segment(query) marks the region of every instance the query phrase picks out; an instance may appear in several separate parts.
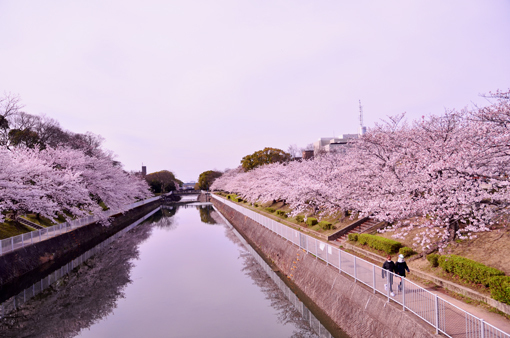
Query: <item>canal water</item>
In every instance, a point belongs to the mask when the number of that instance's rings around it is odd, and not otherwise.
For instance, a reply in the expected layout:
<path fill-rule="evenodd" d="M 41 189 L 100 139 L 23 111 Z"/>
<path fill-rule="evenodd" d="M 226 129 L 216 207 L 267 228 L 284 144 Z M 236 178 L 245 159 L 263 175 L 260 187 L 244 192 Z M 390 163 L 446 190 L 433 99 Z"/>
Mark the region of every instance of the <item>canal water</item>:
<path fill-rule="evenodd" d="M 197 203 L 178 207 L 166 206 L 136 223 L 121 233 L 60 268 L 0 305 L 0 337 L 258 337 L 333 337 L 278 276 L 232 227 L 227 225 L 222 217 L 209 204 Z"/>

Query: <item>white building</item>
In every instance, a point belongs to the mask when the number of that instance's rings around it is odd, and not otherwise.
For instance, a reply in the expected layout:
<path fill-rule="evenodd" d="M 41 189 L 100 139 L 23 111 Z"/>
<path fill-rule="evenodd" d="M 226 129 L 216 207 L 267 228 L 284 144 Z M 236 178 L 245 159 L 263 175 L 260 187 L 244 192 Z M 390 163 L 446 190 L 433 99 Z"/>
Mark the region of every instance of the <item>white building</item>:
<path fill-rule="evenodd" d="M 348 140 L 357 139 L 359 136 L 359 134 L 343 134 L 338 137 L 331 137 L 321 138 L 313 144 L 314 148 L 314 156 L 321 152 L 341 151 L 344 146 L 350 141 Z"/>

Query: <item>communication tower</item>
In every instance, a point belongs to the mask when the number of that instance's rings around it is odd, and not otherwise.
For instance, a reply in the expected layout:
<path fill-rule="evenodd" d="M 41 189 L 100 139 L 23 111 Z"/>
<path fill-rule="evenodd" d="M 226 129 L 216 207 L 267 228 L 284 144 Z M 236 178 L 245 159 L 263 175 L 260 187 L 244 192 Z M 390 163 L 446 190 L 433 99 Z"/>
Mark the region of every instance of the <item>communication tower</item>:
<path fill-rule="evenodd" d="M 359 130 L 359 136 L 363 136 L 366 132 L 366 128 L 367 127 L 363 126 L 363 108 L 362 110 L 361 100 L 359 100 L 359 123 L 360 121 Z"/>

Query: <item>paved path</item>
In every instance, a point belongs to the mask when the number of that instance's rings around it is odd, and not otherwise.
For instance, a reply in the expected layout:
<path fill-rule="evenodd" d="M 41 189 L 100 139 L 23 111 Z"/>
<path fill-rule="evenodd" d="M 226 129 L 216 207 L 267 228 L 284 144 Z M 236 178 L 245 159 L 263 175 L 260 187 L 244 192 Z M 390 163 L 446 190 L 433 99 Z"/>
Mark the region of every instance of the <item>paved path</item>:
<path fill-rule="evenodd" d="M 481 306 L 472 305 L 451 296 L 442 288 L 437 288 L 436 286 L 432 286 L 412 280 L 413 279 L 412 268 L 411 272 L 408 276 L 413 283 L 434 294 L 477 317 L 482 319 L 488 323 L 510 334 L 510 320 L 502 315 L 492 312 Z M 450 327 L 456 327 L 465 329 L 465 317 L 453 314 L 449 313 L 447 325 Z M 361 280 L 370 281 L 373 275 L 372 271 L 358 267 L 358 271 L 357 274 Z M 417 308 L 423 308 L 427 309 L 426 303 L 428 299 L 418 297 L 414 296 L 412 300 Z M 398 281 L 394 280 L 393 289 L 396 294 L 395 299 L 402 302 L 402 296 L 397 289 Z M 384 292 L 380 284 L 384 284 L 382 280 L 380 281 L 376 281 L 376 287 L 380 292 Z M 379 257 L 380 261 L 373 263 L 382 265 L 384 261 L 384 257 Z M 376 274 L 376 279 L 382 278 Z M 371 253 L 370 257 L 374 257 L 375 255 Z M 335 245 L 335 240 L 330 244 Z M 465 337 L 465 335 L 463 334 L 458 337 Z M 455 319 L 457 319 L 458 323 L 454 323 Z M 457 335 L 451 335 L 455 337 Z M 479 336 L 473 335 L 475 337 Z"/>

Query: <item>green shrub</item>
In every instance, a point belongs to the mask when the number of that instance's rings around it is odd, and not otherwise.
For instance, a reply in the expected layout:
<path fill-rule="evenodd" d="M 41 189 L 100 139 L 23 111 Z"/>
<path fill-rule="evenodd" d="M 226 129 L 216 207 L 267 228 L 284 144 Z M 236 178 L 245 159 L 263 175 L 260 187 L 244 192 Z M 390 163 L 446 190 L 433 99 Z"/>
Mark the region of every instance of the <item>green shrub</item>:
<path fill-rule="evenodd" d="M 489 278 L 489 285 L 492 298 L 503 303 L 510 304 L 510 276 L 497 276 Z"/>
<path fill-rule="evenodd" d="M 352 242 L 358 241 L 358 234 L 356 233 L 349 233 L 348 236 L 348 240 L 350 241 L 354 241 Z"/>
<path fill-rule="evenodd" d="M 300 215 L 297 215 L 295 218 L 296 221 L 302 223 L 300 222 L 304 222 L 304 216 Z"/>
<path fill-rule="evenodd" d="M 229 194 L 228 196 L 227 194 L 227 199 L 229 199 L 233 201 L 234 202 L 240 202 L 244 201 L 235 194 Z"/>
<path fill-rule="evenodd" d="M 319 225 L 323 230 L 330 230 L 332 226 L 332 223 L 330 222 L 325 221 L 321 221 L 320 220 Z"/>
<path fill-rule="evenodd" d="M 498 276 L 504 276 L 504 272 L 469 259 L 455 255 L 443 255 L 438 258 L 439 265 L 444 271 L 452 273 L 457 276 L 466 281 L 489 286 L 489 281 L 491 277 Z"/>
<path fill-rule="evenodd" d="M 306 224 L 310 226 L 314 226 L 314 225 L 318 224 L 318 222 L 316 218 L 308 217 L 306 221 Z"/>
<path fill-rule="evenodd" d="M 408 257 L 416 253 L 412 248 L 408 247 L 403 247 L 399 249 L 399 253 L 403 255 L 405 256 L 403 257 Z"/>
<path fill-rule="evenodd" d="M 266 211 L 272 213 L 276 212 L 275 211 L 275 209 L 270 207 L 265 208 Z"/>
<path fill-rule="evenodd" d="M 439 261 L 438 260 L 440 256 L 439 254 L 434 254 L 434 253 L 426 256 L 427 260 L 428 260 L 432 267 L 437 267 L 439 265 Z"/>
<path fill-rule="evenodd" d="M 255 203 L 254 206 L 257 207 L 259 206 L 258 203 Z"/>
<path fill-rule="evenodd" d="M 286 212 L 282 210 L 277 210 L 276 213 L 279 216 L 286 218 L 288 217 Z"/>
<path fill-rule="evenodd" d="M 372 248 L 377 250 L 381 250 L 389 254 L 397 253 L 400 248 L 403 247 L 401 243 L 390 239 L 374 235 L 364 234 L 360 234 L 358 237 L 358 242 L 363 245 L 367 244 Z"/>

